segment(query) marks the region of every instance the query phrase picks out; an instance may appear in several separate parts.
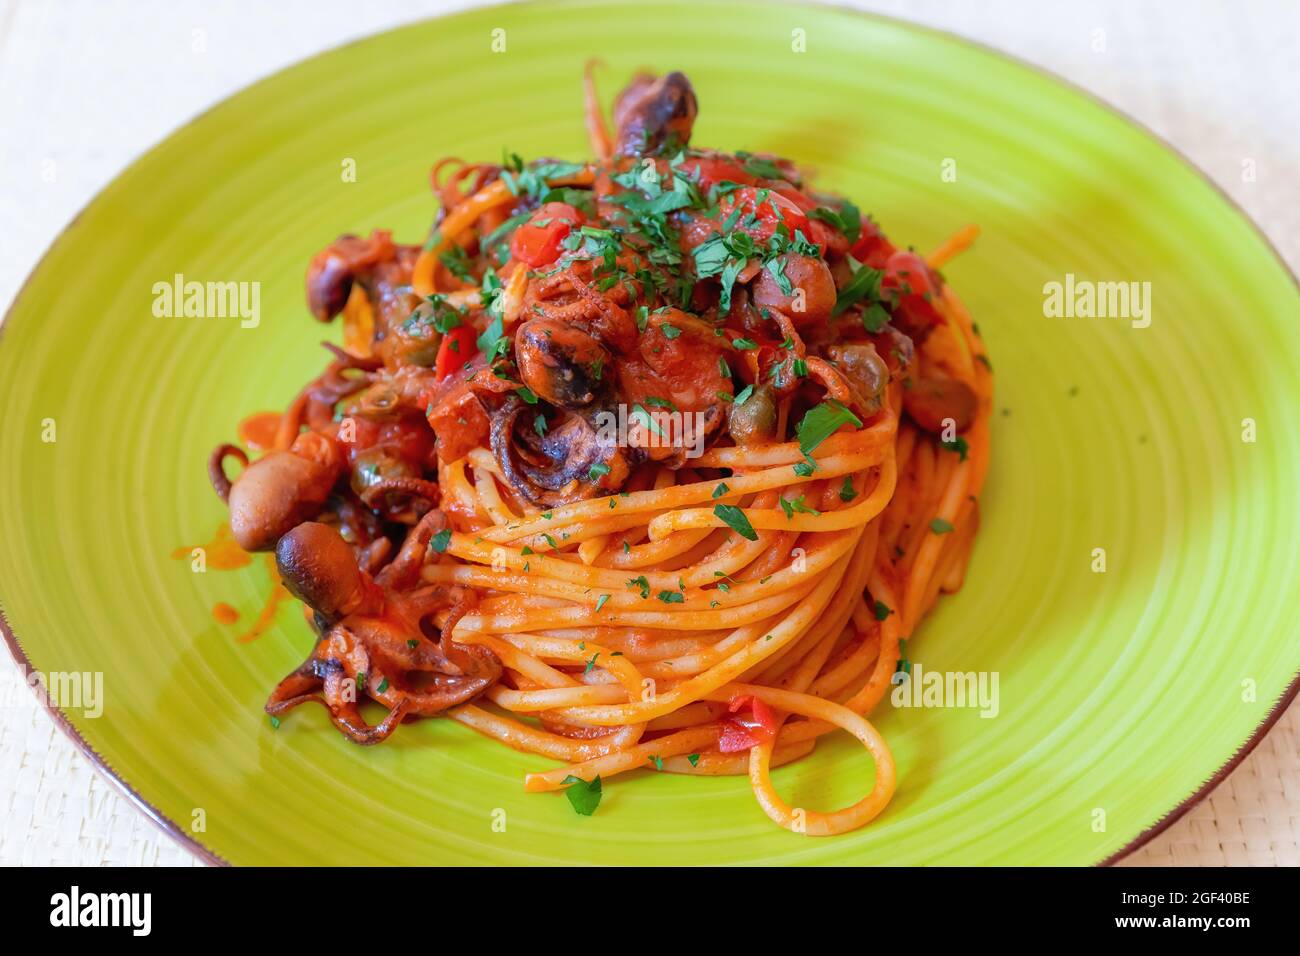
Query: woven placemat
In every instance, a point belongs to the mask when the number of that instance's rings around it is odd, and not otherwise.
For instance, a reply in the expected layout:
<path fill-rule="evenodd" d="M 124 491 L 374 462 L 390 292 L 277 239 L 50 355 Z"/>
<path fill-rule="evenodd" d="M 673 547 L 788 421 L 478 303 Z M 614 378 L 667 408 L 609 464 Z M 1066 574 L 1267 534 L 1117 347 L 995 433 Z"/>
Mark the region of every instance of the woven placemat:
<path fill-rule="evenodd" d="M 81 753 L 40 704 L 35 693 L 20 680 L 17 665 L 6 656 L 0 664 L 0 782 L 0 865 L 155 866 L 198 866 L 199 860 L 150 821 Z"/>
<path fill-rule="evenodd" d="M 16 665 L 7 660 L 0 664 L 0 788 L 0 865 L 199 865 L 199 861 L 141 813 L 106 780 L 56 726 L 30 689 L 18 682 Z M 1163 833 L 1121 863 L 1125 866 L 1164 865 L 1190 866 L 1253 865 L 1300 866 L 1300 703 L 1297 699 L 1260 744 L 1211 795 Z"/>
<path fill-rule="evenodd" d="M 1119 864 L 1126 866 L 1300 866 L 1300 699 L 1296 700 L 1244 761 L 1199 804 L 1167 830 Z"/>

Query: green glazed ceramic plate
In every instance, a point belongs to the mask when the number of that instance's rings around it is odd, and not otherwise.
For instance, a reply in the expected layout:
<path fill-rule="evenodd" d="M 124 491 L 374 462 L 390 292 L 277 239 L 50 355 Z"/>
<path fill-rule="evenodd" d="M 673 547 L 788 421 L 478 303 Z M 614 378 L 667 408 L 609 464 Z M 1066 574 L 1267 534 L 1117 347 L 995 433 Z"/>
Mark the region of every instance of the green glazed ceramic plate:
<path fill-rule="evenodd" d="M 828 8 L 690 1 L 505 6 L 414 25 L 333 51 L 260 82 L 186 126 L 120 175 L 56 242 L 15 303 L 0 338 L 0 599 L 15 654 L 39 671 L 103 674 L 102 715 L 65 705 L 57 712 L 75 738 L 158 821 L 209 858 L 238 864 L 633 863 L 1089 864 L 1115 857 L 1187 805 L 1241 756 L 1296 692 L 1300 435 L 1286 417 L 1300 405 L 1300 329 L 1295 282 L 1251 225 L 1187 163 L 1121 116 L 1046 76 L 949 36 Z M 895 801 L 874 825 L 839 838 L 805 839 L 772 826 L 740 778 L 685 778 L 645 771 L 611 780 L 595 816 L 577 817 L 563 796 L 524 794 L 522 774 L 552 762 L 513 752 L 448 721 L 425 721 L 368 750 L 349 744 L 312 708 L 271 727 L 261 708 L 270 688 L 305 656 L 311 635 L 296 607 L 284 606 L 259 640 L 238 642 L 272 587 L 266 564 L 197 574 L 172 551 L 210 539 L 224 512 L 205 480 L 205 457 L 249 412 L 280 407 L 322 365 L 321 330 L 304 309 L 301 275 L 311 254 L 341 232 L 387 227 L 408 240 L 422 236 L 434 211 L 426 177 L 437 157 L 586 156 L 580 101 L 581 66 L 599 54 L 607 96 L 638 66 L 687 71 L 702 102 L 695 143 L 788 154 L 818 170 L 823 185 L 851 196 L 900 242 L 928 250 L 967 221 L 982 225 L 979 243 L 944 271 L 978 320 L 998 375 L 992 458 L 981 531 L 965 587 L 921 627 L 909 652 L 925 669 L 997 673 L 999 710 L 883 708 L 875 717 L 895 751 L 901 779 Z M 870 784 L 869 760 L 846 738 L 775 774 L 779 789 L 800 805 L 829 809 L 856 800 Z M 155 318 L 154 283 L 188 280 L 260 282 L 260 323 L 245 329 L 237 318 Z M 1149 282 L 1149 326 L 1140 318 L 1053 318 L 1045 314 L 1045 284 Z M 235 605 L 241 624 L 215 623 L 215 602 Z"/>

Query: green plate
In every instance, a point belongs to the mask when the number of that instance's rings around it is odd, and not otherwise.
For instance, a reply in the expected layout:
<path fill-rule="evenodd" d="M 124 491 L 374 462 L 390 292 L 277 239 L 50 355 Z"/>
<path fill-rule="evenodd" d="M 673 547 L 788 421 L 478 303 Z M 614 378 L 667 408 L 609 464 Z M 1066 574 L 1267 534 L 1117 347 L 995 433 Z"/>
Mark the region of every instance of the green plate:
<path fill-rule="evenodd" d="M 1261 236 L 1200 174 L 1130 121 L 1049 77 L 948 36 L 828 8 L 691 2 L 510 5 L 414 25 L 310 59 L 227 100 L 156 147 L 105 190 L 54 245 L 19 296 L 0 338 L 1 599 L 14 653 L 40 671 L 103 674 L 103 714 L 62 706 L 66 728 L 158 821 L 209 858 L 240 864 L 576 862 L 671 863 L 1090 864 L 1116 856 L 1185 807 L 1255 742 L 1297 689 L 1300 434 L 1289 419 L 1300 403 L 1296 285 Z M 696 143 L 785 153 L 818 169 L 822 185 L 850 195 L 900 242 L 928 250 L 967 221 L 983 226 L 978 244 L 944 271 L 978 320 L 998 373 L 992 461 L 975 555 L 964 589 L 924 623 L 909 652 L 926 670 L 997 672 L 998 716 L 967 709 L 884 709 L 875 717 L 895 751 L 901 779 L 893 805 L 870 827 L 832 839 L 801 838 L 771 825 L 740 778 L 687 778 L 645 771 L 611 780 L 595 817 L 576 817 L 563 795 L 525 795 L 523 773 L 554 763 L 508 750 L 450 721 L 423 721 L 369 750 L 347 743 L 316 708 L 294 714 L 274 730 L 260 709 L 271 687 L 305 656 L 311 635 L 297 608 L 286 605 L 259 640 L 237 642 L 272 587 L 266 565 L 196 574 L 173 550 L 210 539 L 224 512 L 205 480 L 205 456 L 248 412 L 279 407 L 323 365 L 322 336 L 303 304 L 302 275 L 310 254 L 341 232 L 388 227 L 407 240 L 422 236 L 435 209 L 426 184 L 437 157 L 584 156 L 579 74 L 589 55 L 606 59 L 605 94 L 641 65 L 688 71 L 703 105 Z M 829 739 L 809 758 L 774 775 L 789 800 L 826 809 L 858 799 L 871 775 L 857 742 Z M 154 283 L 188 280 L 260 282 L 260 320 L 154 317 Z M 1151 320 L 1045 316 L 1045 284 L 1150 282 Z M 240 625 L 216 624 L 210 609 L 221 600 L 243 612 Z"/>

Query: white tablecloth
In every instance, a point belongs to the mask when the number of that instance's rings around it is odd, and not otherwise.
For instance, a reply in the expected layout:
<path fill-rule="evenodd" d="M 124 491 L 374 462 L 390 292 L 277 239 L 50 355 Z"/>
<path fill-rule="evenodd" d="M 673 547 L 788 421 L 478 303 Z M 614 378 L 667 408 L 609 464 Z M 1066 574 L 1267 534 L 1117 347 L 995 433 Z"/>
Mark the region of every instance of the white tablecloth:
<path fill-rule="evenodd" d="M 411 20 L 470 5 L 442 0 L 276 0 L 123 0 L 1 0 L 0 19 L 0 302 L 6 307 L 44 250 L 77 211 L 127 164 L 189 118 L 255 80 L 323 49 Z M 1065 3 L 1032 0 L 872 0 L 855 5 L 959 33 L 1049 69 L 1122 109 L 1169 141 L 1220 184 L 1268 234 L 1295 271 L 1300 258 L 1300 5 L 1289 0 L 1105 0 Z M 30 697 L 10 695 L 0 710 L 0 864 L 191 864 L 191 856 L 159 831 L 95 772 Z M 1300 713 L 1297 703 L 1249 759 L 1202 804 L 1127 862 L 1300 865 Z M 5 654 L 0 677 L 17 671 Z M 1242 176 L 1245 161 L 1253 161 L 1254 180 Z"/>

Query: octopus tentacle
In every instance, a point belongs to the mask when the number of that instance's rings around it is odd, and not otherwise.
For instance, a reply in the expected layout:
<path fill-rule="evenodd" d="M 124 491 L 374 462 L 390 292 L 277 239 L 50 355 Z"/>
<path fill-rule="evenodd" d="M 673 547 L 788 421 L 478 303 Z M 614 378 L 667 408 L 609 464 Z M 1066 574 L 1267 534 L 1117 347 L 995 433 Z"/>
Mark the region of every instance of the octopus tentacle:
<path fill-rule="evenodd" d="M 325 705 L 335 725 L 354 742 L 367 745 L 384 740 L 406 716 L 432 716 L 477 697 L 500 679 L 503 665 L 490 648 L 456 643 L 451 635 L 458 621 L 476 605 L 476 595 L 466 587 L 439 585 L 416 587 L 432 536 L 447 527 L 446 515 L 432 510 L 410 531 L 398 555 L 373 578 L 353 560 L 353 552 L 333 527 L 307 521 L 281 540 L 276 559 L 287 587 L 311 606 L 322 622 L 323 634 L 309 659 L 279 683 L 265 707 L 274 716 L 310 701 Z M 369 725 L 361 715 L 358 703 L 362 693 L 390 710 L 378 725 Z M 426 636 L 420 622 L 446 611 L 437 641 Z"/>
<path fill-rule="evenodd" d="M 431 510 L 424 515 L 408 535 L 397 555 L 379 574 L 376 580 L 380 586 L 400 589 L 412 586 L 418 579 L 419 570 L 425 559 L 433 536 L 448 528 L 447 516 L 438 510 Z"/>
<path fill-rule="evenodd" d="M 243 467 L 248 467 L 249 460 L 245 452 L 237 446 L 228 443 L 217 446 L 211 454 L 208 463 L 208 472 L 210 481 L 219 498 L 223 503 L 227 504 L 232 483 L 224 471 L 224 459 L 229 456 L 237 458 Z"/>
<path fill-rule="evenodd" d="M 333 724 L 355 743 L 365 746 L 377 744 L 388 738 L 402 720 L 412 712 L 410 702 L 404 699 L 394 706 L 378 725 L 369 725 L 360 714 L 359 709 L 355 703 L 338 708 L 330 708 Z"/>
<path fill-rule="evenodd" d="M 364 489 L 361 495 L 362 501 L 372 508 L 387 495 L 396 494 L 405 494 L 427 501 L 435 507 L 440 498 L 440 489 L 436 482 L 420 478 L 399 476 L 380 480 Z"/>

